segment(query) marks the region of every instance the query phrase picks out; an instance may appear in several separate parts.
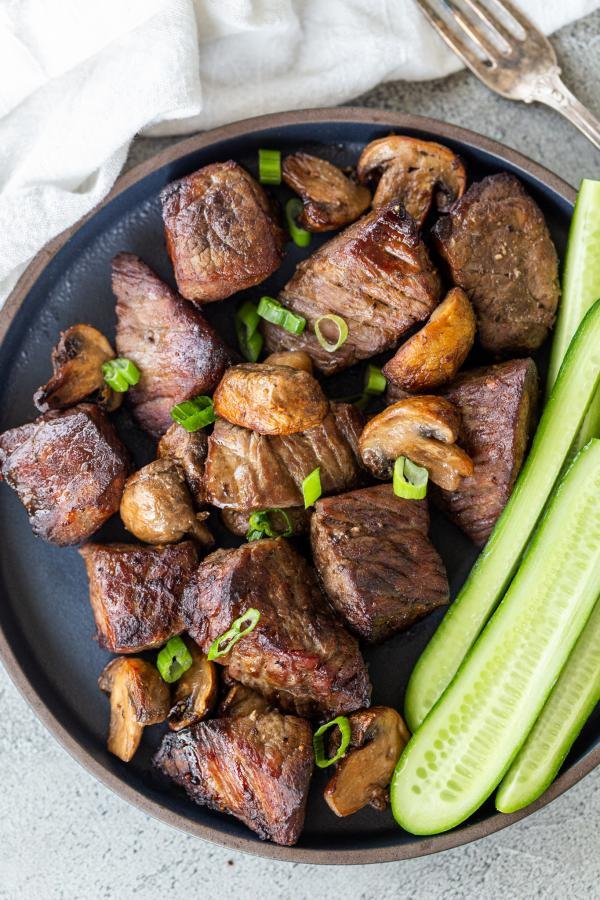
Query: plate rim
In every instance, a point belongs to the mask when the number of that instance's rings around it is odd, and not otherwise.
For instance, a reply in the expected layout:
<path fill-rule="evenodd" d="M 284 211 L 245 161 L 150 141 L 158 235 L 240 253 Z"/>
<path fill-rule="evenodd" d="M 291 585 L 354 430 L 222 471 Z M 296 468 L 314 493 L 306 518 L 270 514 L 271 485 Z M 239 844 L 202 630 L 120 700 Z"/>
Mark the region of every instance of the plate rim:
<path fill-rule="evenodd" d="M 43 725 L 76 762 L 119 797 L 154 818 L 182 831 L 223 847 L 257 856 L 284 861 L 327 865 L 381 863 L 415 858 L 455 848 L 496 832 L 530 815 L 562 794 L 600 764 L 600 745 L 587 753 L 558 778 L 537 801 L 520 811 L 510 814 L 497 813 L 484 820 L 462 828 L 407 844 L 396 844 L 360 849 L 339 847 L 329 850 L 281 846 L 267 842 L 258 843 L 253 836 L 236 836 L 193 820 L 140 793 L 94 757 L 92 753 L 76 740 L 41 698 L 15 653 L 0 622 L 0 658 L 12 682 Z M 182 157 L 220 142 L 240 137 L 247 137 L 264 129 L 309 124 L 377 125 L 394 129 L 406 129 L 428 132 L 440 139 L 455 140 L 498 157 L 524 171 L 573 206 L 577 191 L 563 179 L 518 151 L 472 130 L 430 117 L 395 112 L 382 109 L 350 106 L 346 107 L 308 109 L 276 113 L 253 117 L 191 136 L 166 148 L 119 177 L 106 197 L 86 214 L 46 244 L 35 256 L 20 277 L 0 311 L 0 344 L 4 342 L 13 320 L 29 292 L 54 257 L 81 227 L 120 194 L 158 169 Z"/>

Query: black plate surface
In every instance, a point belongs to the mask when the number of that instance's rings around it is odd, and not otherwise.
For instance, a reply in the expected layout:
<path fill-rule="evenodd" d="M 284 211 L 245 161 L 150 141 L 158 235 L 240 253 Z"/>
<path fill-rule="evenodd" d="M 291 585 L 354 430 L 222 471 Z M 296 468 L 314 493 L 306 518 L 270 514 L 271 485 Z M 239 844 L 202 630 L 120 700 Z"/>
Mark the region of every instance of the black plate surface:
<path fill-rule="evenodd" d="M 285 849 L 262 843 L 232 818 L 195 806 L 152 771 L 148 760 L 162 733 L 161 726 L 146 729 L 141 749 L 132 763 L 125 765 L 104 750 L 109 704 L 97 687 L 97 677 L 109 657 L 90 637 L 94 631 L 83 564 L 76 549 L 59 549 L 34 538 L 15 494 L 4 485 L 0 490 L 0 617 L 2 654 L 13 678 L 45 723 L 74 756 L 113 789 L 152 814 L 200 836 L 241 850 L 298 861 L 339 862 L 383 861 L 414 856 L 462 843 L 497 829 L 518 817 L 498 817 L 489 803 L 468 824 L 446 836 L 425 840 L 404 833 L 394 825 L 391 814 L 367 810 L 345 820 L 335 819 L 320 797 L 327 775 L 316 773 L 304 832 L 298 848 Z M 354 164 L 364 144 L 393 130 L 442 141 L 457 150 L 466 161 L 470 181 L 504 169 L 519 174 L 543 210 L 561 256 L 564 250 L 574 193 L 563 182 L 516 154 L 468 132 L 428 120 L 364 110 L 332 110 L 278 115 L 241 123 L 182 143 L 125 177 L 108 200 L 85 222 L 60 238 L 34 263 L 0 316 L 0 325 L 6 333 L 0 349 L 0 431 L 34 418 L 33 392 L 49 375 L 51 350 L 60 330 L 83 320 L 114 337 L 114 301 L 109 284 L 112 255 L 123 250 L 137 253 L 173 285 L 173 276 L 164 246 L 158 196 L 163 185 L 210 162 L 234 158 L 255 173 L 258 147 L 276 147 L 286 152 L 304 149 L 322 155 L 341 165 Z M 441 616 L 433 615 L 410 631 L 366 653 L 374 685 L 374 702 L 401 707 L 408 675 Z M 458 531 L 433 514 L 432 536 L 448 567 L 454 597 L 476 556 L 472 545 Z M 595 764 L 600 728 L 598 714 L 588 724 L 570 756 L 563 777 L 551 792 L 556 795 Z M 126 410 L 116 416 L 119 431 L 140 465 L 152 458 L 153 446 L 131 422 Z M 289 244 L 285 263 L 272 279 L 245 295 L 251 298 L 277 292 L 303 253 Z M 233 344 L 232 311 L 238 299 L 207 307 L 206 314 Z M 353 393 L 362 376 L 360 370 L 328 382 L 330 397 Z M 128 539 L 116 517 L 97 534 L 99 540 Z M 289 195 L 284 188 L 275 190 L 281 200 Z M 233 545 L 233 536 L 221 533 Z"/>

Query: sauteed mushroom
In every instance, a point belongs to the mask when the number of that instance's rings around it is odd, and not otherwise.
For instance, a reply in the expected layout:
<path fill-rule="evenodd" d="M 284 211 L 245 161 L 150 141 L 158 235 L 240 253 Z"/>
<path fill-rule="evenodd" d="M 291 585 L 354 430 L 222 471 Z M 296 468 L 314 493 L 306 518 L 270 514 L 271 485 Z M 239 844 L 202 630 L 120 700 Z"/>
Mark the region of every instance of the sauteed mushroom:
<path fill-rule="evenodd" d="M 282 177 L 284 182 L 301 197 L 304 207 L 298 223 L 311 232 L 322 232 L 336 229 L 355 221 L 368 207 L 371 200 L 370 192 L 363 186 L 357 184 L 345 175 L 338 167 L 327 161 L 301 152 L 286 157 L 282 164 Z"/>
<path fill-rule="evenodd" d="M 192 535 L 202 545 L 208 547 L 214 543 L 212 536 L 203 521 L 209 514 L 205 512 L 195 513 L 182 469 L 169 459 L 159 459 L 150 463 L 132 475 L 126 482 L 120 506 L 120 514 L 126 528 L 140 540 L 154 544 L 173 543 L 179 541 L 187 534 Z"/>
<path fill-rule="evenodd" d="M 376 706 L 350 715 L 351 739 L 347 753 L 337 765 L 335 773 L 325 788 L 324 797 L 329 806 L 336 815 L 342 817 L 353 814 L 368 804 L 379 810 L 385 809 L 388 801 L 388 787 L 396 764 L 411 735 L 401 717 L 393 708 Z"/>
<path fill-rule="evenodd" d="M 193 659 L 192 664 L 175 684 L 174 703 L 168 715 L 169 727 L 176 731 L 186 728 L 205 718 L 213 709 L 217 697 L 218 687 L 217 666 L 207 658 L 193 641 L 185 638 L 185 643 Z"/>
<path fill-rule="evenodd" d="M 201 507 L 205 502 L 205 494 L 203 481 L 204 473 L 204 468 L 208 447 L 208 439 L 205 431 L 187 432 L 181 425 L 174 423 L 160 439 L 157 448 L 157 458 L 162 459 L 167 459 L 175 463 L 183 470 L 189 490 L 196 505 Z"/>
<path fill-rule="evenodd" d="M 372 203 L 374 208 L 382 206 L 393 200 L 401 200 L 407 210 L 420 225 L 424 222 L 435 195 L 437 211 L 447 212 L 451 204 L 464 193 L 466 182 L 466 173 L 461 160 L 448 148 L 439 144 L 405 136 L 391 135 L 372 142 L 365 147 L 358 162 L 357 173 L 362 182 L 380 172 L 381 176 Z"/>
<path fill-rule="evenodd" d="M 453 491 L 458 489 L 463 478 L 473 474 L 474 467 L 471 459 L 464 451 L 455 445 L 460 429 L 460 414 L 454 405 L 440 397 L 424 395 L 401 400 L 386 408 L 367 423 L 359 440 L 359 450 L 363 463 L 377 478 L 391 478 L 394 462 L 399 456 L 405 456 L 415 463 L 428 469 L 431 480 L 440 487 Z"/>
<path fill-rule="evenodd" d="M 265 364 L 273 366 L 279 366 L 283 365 L 308 372 L 309 374 L 313 374 L 313 365 L 312 360 L 308 353 L 301 351 L 283 351 L 270 354 L 264 361 Z"/>
<path fill-rule="evenodd" d="M 119 657 L 110 661 L 99 677 L 99 688 L 110 695 L 111 714 L 107 747 L 109 751 L 126 762 L 130 761 L 138 748 L 145 726 L 162 722 L 167 718 L 170 702 L 170 691 L 154 666 L 142 659 L 134 657 Z"/>
<path fill-rule="evenodd" d="M 405 390 L 414 393 L 435 389 L 451 381 L 463 364 L 474 342 L 476 329 L 475 315 L 467 296 L 460 288 L 453 288 L 439 306 L 435 309 L 426 325 L 404 343 L 383 368 L 386 378 Z"/>
<path fill-rule="evenodd" d="M 271 710 L 272 706 L 266 698 L 251 688 L 236 682 L 230 688 L 228 692 L 220 704 L 218 712 L 219 717 L 241 717 L 265 713 Z"/>
<path fill-rule="evenodd" d="M 37 390 L 34 396 L 34 404 L 41 412 L 69 407 L 87 399 L 95 401 L 108 412 L 116 410 L 122 402 L 123 395 L 115 392 L 104 381 L 101 365 L 116 355 L 109 342 L 100 331 L 90 325 L 76 324 L 60 334 L 59 340 L 52 353 L 53 374 L 49 381 Z"/>

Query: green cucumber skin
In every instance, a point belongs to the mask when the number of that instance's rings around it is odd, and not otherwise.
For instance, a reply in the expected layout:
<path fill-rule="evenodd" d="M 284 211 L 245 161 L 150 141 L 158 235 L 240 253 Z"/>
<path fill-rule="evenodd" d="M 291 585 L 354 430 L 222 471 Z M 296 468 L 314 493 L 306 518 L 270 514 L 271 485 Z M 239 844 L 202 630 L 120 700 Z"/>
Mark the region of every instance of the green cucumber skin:
<path fill-rule="evenodd" d="M 600 593 L 600 506 L 596 500 L 600 492 L 600 441 L 592 441 L 581 451 L 555 493 L 532 540 L 517 575 L 502 602 L 464 662 L 454 680 L 408 744 L 393 775 L 390 792 L 393 814 L 398 824 L 407 831 L 418 835 L 439 833 L 460 824 L 480 806 L 500 782 L 534 724 Z"/>
<path fill-rule="evenodd" d="M 506 589 L 583 421 L 600 379 L 600 299 L 589 310 L 571 342 L 553 392 L 544 410 L 529 454 L 507 504 L 496 524 L 494 530 L 457 597 L 453 602 L 417 663 L 410 677 L 405 698 L 405 717 L 410 730 L 414 732 L 445 690 Z"/>
<path fill-rule="evenodd" d="M 600 699 L 600 600 L 598 600 L 590 617 L 530 734 L 501 783 L 496 796 L 496 808 L 501 812 L 510 813 L 525 807 L 539 798 L 554 780 L 575 740 Z"/>

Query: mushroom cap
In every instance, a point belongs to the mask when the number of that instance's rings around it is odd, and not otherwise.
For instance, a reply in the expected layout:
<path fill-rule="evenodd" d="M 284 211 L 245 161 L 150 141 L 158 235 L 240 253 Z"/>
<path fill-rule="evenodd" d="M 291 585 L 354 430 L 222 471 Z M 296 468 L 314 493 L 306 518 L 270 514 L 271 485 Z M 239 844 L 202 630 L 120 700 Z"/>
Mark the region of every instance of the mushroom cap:
<path fill-rule="evenodd" d="M 336 229 L 354 222 L 368 207 L 371 201 L 371 196 L 369 190 L 346 176 L 338 167 L 326 160 L 302 152 L 284 157 L 282 165 L 282 177 L 284 182 L 301 197 L 303 204 L 303 211 L 299 218 L 300 225 L 311 232 L 322 232 Z"/>
<path fill-rule="evenodd" d="M 196 643 L 189 638 L 184 640 L 193 660 L 192 664 L 175 684 L 174 697 L 174 704 L 168 715 L 169 727 L 176 731 L 186 728 L 205 718 L 212 710 L 216 701 L 219 687 L 217 666 L 202 653 Z"/>
<path fill-rule="evenodd" d="M 280 365 L 286 366 L 305 371 L 312 375 L 313 373 L 313 365 L 311 357 L 304 351 L 283 351 L 272 353 L 264 359 L 264 364 L 273 366 Z"/>

